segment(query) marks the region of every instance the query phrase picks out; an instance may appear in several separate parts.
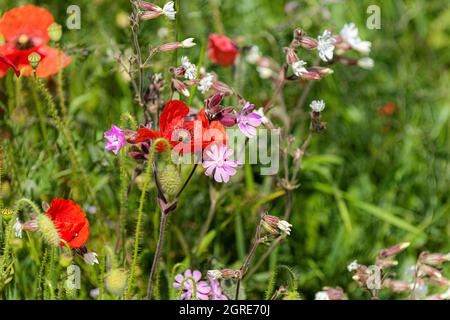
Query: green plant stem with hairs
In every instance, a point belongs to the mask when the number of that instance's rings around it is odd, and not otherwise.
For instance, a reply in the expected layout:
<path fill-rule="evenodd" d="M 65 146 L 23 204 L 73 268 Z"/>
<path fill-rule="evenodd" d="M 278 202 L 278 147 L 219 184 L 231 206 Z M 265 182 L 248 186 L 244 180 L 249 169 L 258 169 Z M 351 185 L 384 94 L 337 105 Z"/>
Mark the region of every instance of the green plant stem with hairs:
<path fill-rule="evenodd" d="M 62 56 L 61 45 L 59 41 L 55 43 L 58 51 L 58 72 L 57 76 L 59 103 L 61 111 L 63 117 L 63 121 L 65 125 L 68 125 L 69 121 L 69 117 L 67 108 L 66 106 L 64 90 L 63 85 L 63 73 L 62 60 Z"/>
<path fill-rule="evenodd" d="M 178 293 L 178 300 L 181 300 L 182 292 L 183 292 L 182 288 L 183 288 L 186 282 L 186 281 L 191 280 L 191 281 L 193 285 L 193 295 L 191 298 L 191 300 L 197 300 L 197 284 L 194 278 L 190 276 L 184 278 L 180 285 L 180 289 Z"/>
<path fill-rule="evenodd" d="M 127 290 L 125 295 L 126 299 L 130 299 L 134 286 L 135 271 L 136 267 L 138 254 L 140 233 L 142 221 L 143 213 L 145 198 L 152 170 L 154 153 L 156 149 L 157 144 L 164 142 L 167 146 L 168 158 L 171 162 L 170 152 L 171 148 L 169 141 L 163 138 L 159 138 L 154 141 L 151 148 L 149 158 L 147 161 L 147 165 L 145 173 L 144 183 L 141 194 L 138 211 L 138 215 L 137 219 L 135 236 L 132 263 L 130 273 L 128 280 Z"/>
<path fill-rule="evenodd" d="M 91 201 L 97 206 L 97 200 L 91 186 L 86 172 L 82 166 L 72 138 L 67 128 L 59 116 L 52 96 L 40 79 L 35 76 L 34 80 L 40 92 L 44 97 L 47 103 L 49 110 L 50 114 L 55 122 L 57 128 L 59 132 L 63 136 L 66 147 L 67 146 L 70 158 L 72 163 L 72 167 L 81 174 L 81 180 L 85 188 L 86 188 Z"/>

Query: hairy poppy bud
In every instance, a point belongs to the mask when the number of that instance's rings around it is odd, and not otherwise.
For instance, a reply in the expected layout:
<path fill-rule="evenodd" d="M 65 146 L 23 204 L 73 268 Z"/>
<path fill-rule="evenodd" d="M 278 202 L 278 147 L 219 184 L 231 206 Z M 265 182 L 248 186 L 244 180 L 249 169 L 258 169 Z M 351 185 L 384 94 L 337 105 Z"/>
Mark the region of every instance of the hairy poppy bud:
<path fill-rule="evenodd" d="M 32 52 L 28 57 L 28 62 L 29 60 L 30 66 L 34 69 L 36 69 L 38 66 L 41 60 L 41 56 L 36 52 Z"/>
<path fill-rule="evenodd" d="M 123 269 L 119 268 L 121 269 L 113 269 L 106 275 L 105 280 L 105 284 L 106 288 L 111 294 L 119 296 L 122 294 L 126 286 L 127 278 L 127 272 Z"/>
<path fill-rule="evenodd" d="M 62 36 L 62 26 L 56 23 L 52 23 L 48 29 L 48 32 L 49 36 L 52 41 L 59 42 Z"/>
<path fill-rule="evenodd" d="M 1 212 L 2 219 L 5 221 L 10 221 L 13 215 L 14 211 L 11 209 L 7 208 L 3 208 Z"/>
<path fill-rule="evenodd" d="M 37 220 L 37 224 L 42 235 L 44 239 L 48 244 L 53 246 L 57 246 L 60 244 L 61 240 L 60 236 L 53 222 L 48 216 L 41 214 L 39 214 L 36 220 Z"/>
<path fill-rule="evenodd" d="M 167 164 L 159 174 L 159 180 L 163 191 L 165 196 L 166 196 L 170 199 L 174 198 L 178 192 L 181 186 L 181 179 L 178 171 L 175 165 L 171 164 Z"/>

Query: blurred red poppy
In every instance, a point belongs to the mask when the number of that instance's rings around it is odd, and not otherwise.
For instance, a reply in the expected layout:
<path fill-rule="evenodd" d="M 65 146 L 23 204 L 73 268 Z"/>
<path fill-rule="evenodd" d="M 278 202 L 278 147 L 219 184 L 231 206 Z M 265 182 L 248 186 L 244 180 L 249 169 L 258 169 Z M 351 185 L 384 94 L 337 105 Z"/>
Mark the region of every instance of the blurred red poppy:
<path fill-rule="evenodd" d="M 160 124 L 160 132 L 146 128 L 140 128 L 135 136 L 128 141 L 131 143 L 138 143 L 150 140 L 154 140 L 160 138 L 164 138 L 168 140 L 175 152 L 182 153 L 190 153 L 204 149 L 213 142 L 226 144 L 226 134 L 224 126 L 218 120 L 210 121 L 207 116 L 203 108 L 198 115 L 189 115 L 190 109 L 182 101 L 176 100 L 171 100 L 166 105 L 161 113 L 159 122 Z M 160 142 L 157 146 L 157 150 L 161 152 L 165 149 L 166 145 Z"/>
<path fill-rule="evenodd" d="M 15 8 L 5 13 L 0 20 L 0 34 L 5 40 L 5 44 L 0 45 L 0 54 L 7 59 L 10 63 L 0 63 L 0 77 L 4 76 L 13 63 L 15 70 L 20 69 L 23 75 L 30 77 L 33 73 L 28 61 L 29 54 L 36 51 L 41 56 L 41 60 L 37 69 L 37 77 L 48 77 L 58 72 L 58 50 L 46 45 L 49 40 L 48 29 L 54 22 L 52 14 L 45 9 L 31 5 L 24 6 Z M 72 58 L 63 53 L 61 56 L 62 67 L 66 66 L 71 62 Z"/>
<path fill-rule="evenodd" d="M 235 42 L 231 39 L 224 35 L 216 34 L 210 34 L 209 39 L 208 50 L 208 54 L 209 58 L 213 63 L 225 66 L 233 65 L 239 53 L 238 48 Z"/>
<path fill-rule="evenodd" d="M 56 198 L 51 201 L 50 207 L 45 214 L 51 219 L 52 219 L 59 233 L 60 237 L 68 243 L 72 249 L 81 248 L 87 241 L 89 237 L 90 231 L 89 221 L 79 205 L 72 201 L 60 198 Z M 61 246 L 65 245 L 61 242 Z"/>
<path fill-rule="evenodd" d="M 385 116 L 390 116 L 394 114 L 396 110 L 396 104 L 392 102 L 389 102 L 387 103 L 379 109 L 379 111 L 380 115 Z"/>

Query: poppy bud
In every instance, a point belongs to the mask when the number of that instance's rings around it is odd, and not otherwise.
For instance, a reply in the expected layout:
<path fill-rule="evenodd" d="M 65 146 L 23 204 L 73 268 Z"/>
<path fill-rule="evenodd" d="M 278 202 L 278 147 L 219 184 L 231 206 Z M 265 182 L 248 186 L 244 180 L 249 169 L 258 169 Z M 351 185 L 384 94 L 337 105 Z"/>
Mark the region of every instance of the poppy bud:
<path fill-rule="evenodd" d="M 10 221 L 13 215 L 14 211 L 11 209 L 7 208 L 3 208 L 1 212 L 2 220 L 6 221 Z"/>
<path fill-rule="evenodd" d="M 120 296 L 123 292 L 126 286 L 127 280 L 127 272 L 123 269 L 119 268 L 121 269 L 113 269 L 106 275 L 105 280 L 105 285 L 107 290 L 112 294 L 118 296 Z"/>
<path fill-rule="evenodd" d="M 62 36 L 62 26 L 56 23 L 52 23 L 48 29 L 48 32 L 49 36 L 52 41 L 59 42 Z"/>
<path fill-rule="evenodd" d="M 72 263 L 73 259 L 73 255 L 70 253 L 63 253 L 62 255 L 61 253 L 59 260 L 59 264 L 64 268 L 65 268 L 69 267 Z"/>
<path fill-rule="evenodd" d="M 28 56 L 28 60 L 32 68 L 35 69 L 37 68 L 41 60 L 41 56 L 36 52 L 33 52 Z"/>
<path fill-rule="evenodd" d="M 178 171 L 175 165 L 171 164 L 167 164 L 159 174 L 159 180 L 160 184 L 165 196 L 166 196 L 170 199 L 174 198 L 178 192 L 181 186 L 181 179 Z"/>
<path fill-rule="evenodd" d="M 0 183 L 0 198 L 8 198 L 10 196 L 11 192 L 11 186 L 9 182 L 8 181 L 4 181 Z"/>
<path fill-rule="evenodd" d="M 37 224 L 42 235 L 44 239 L 48 244 L 53 246 L 57 246 L 60 244 L 61 240 L 60 236 L 53 222 L 47 215 L 39 214 L 36 220 L 37 220 Z"/>

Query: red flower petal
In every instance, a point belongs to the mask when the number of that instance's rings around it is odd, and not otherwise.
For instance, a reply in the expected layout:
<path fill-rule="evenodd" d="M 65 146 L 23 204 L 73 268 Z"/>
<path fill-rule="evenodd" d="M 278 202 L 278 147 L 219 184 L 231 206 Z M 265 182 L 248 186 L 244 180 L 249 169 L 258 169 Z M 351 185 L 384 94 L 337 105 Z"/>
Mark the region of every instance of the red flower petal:
<path fill-rule="evenodd" d="M 163 135 L 169 138 L 171 133 L 176 127 L 182 127 L 185 118 L 189 113 L 189 108 L 182 101 L 176 100 L 170 100 L 165 106 L 160 116 L 160 130 Z"/>
<path fill-rule="evenodd" d="M 157 131 L 146 128 L 139 128 L 137 132 L 136 138 L 131 140 L 131 143 L 138 143 L 143 142 L 149 140 L 154 140 L 159 138 L 162 137 L 161 133 Z"/>
<path fill-rule="evenodd" d="M 79 205 L 72 201 L 59 198 L 52 199 L 52 201 L 49 208 L 46 213 L 47 216 L 52 219 L 60 235 L 60 237 L 68 243 L 72 249 L 81 247 L 86 243 L 89 237 L 90 230 L 88 221 L 85 214 Z M 60 245 L 65 246 L 62 242 Z"/>
<path fill-rule="evenodd" d="M 26 35 L 32 39 L 35 45 L 42 45 L 49 41 L 48 28 L 54 21 L 52 14 L 46 9 L 31 5 L 26 5 L 24 6 L 18 7 L 6 12 L 0 20 L 0 32 L 6 40 L 8 42 L 12 42 L 22 35 Z"/>
<path fill-rule="evenodd" d="M 208 50 L 208 54 L 209 58 L 213 63 L 218 64 L 224 66 L 228 66 L 234 64 L 237 57 L 239 53 L 236 43 L 231 39 L 223 35 L 217 34 L 211 34 L 209 37 Z"/>
<path fill-rule="evenodd" d="M 14 68 L 13 69 L 17 77 L 21 76 L 20 75 L 20 73 L 17 67 L 6 57 L 1 54 L 0 55 L 0 77 L 4 75 L 10 68 Z"/>

